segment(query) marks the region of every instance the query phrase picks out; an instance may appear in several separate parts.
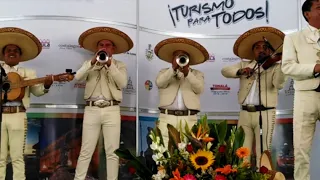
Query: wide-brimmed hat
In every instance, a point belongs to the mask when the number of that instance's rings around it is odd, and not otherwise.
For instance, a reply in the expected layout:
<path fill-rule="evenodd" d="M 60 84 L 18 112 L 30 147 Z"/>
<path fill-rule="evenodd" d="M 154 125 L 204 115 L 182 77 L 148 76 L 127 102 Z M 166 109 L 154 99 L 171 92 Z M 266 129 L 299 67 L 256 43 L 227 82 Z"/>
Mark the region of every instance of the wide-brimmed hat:
<path fill-rule="evenodd" d="M 275 49 L 277 48 L 283 43 L 285 35 L 283 32 L 275 28 L 271 27 L 258 27 L 249 30 L 240 36 L 236 41 L 234 45 L 233 50 L 234 54 L 243 59 L 247 59 L 252 60 L 254 59 L 254 56 L 252 48 L 255 43 L 259 41 L 264 41 L 263 37 L 265 37 L 268 41 L 273 47 Z M 277 51 L 278 53 L 283 51 L 281 46 Z"/>
<path fill-rule="evenodd" d="M 108 40 L 113 42 L 113 43 L 116 47 L 115 52 L 112 54 L 118 54 L 126 52 L 130 50 L 133 46 L 133 42 L 129 36 L 123 32 L 117 29 L 109 27 L 96 27 L 87 30 L 81 34 L 78 41 L 80 46 L 87 50 L 92 51 L 90 52 L 95 52 L 98 50 L 97 47 L 99 41 L 104 40 Z"/>
<path fill-rule="evenodd" d="M 176 51 L 180 50 L 184 51 L 189 54 L 189 65 L 193 65 L 200 64 L 204 62 L 209 59 L 209 55 L 207 51 L 203 46 L 196 42 L 190 39 L 184 38 L 170 38 L 162 41 L 157 44 L 154 49 L 155 53 L 160 59 L 170 63 L 172 62 L 173 54 Z"/>
<path fill-rule="evenodd" d="M 2 51 L 3 51 L 3 48 L 10 44 L 18 46 L 21 50 L 22 54 L 21 55 L 21 60 L 19 61 L 26 61 L 31 60 L 37 57 L 40 53 L 42 49 L 42 45 L 38 38 L 36 36 L 29 32 L 20 28 L 14 27 L 3 27 L 5 28 L 0 28 L 0 51 Z M 4 54 L 1 52 L 0 55 L 0 60 L 4 60 Z"/>
<path fill-rule="evenodd" d="M 268 169 L 268 174 L 272 176 L 268 179 L 271 180 L 284 180 L 286 179 L 283 173 L 279 172 L 275 170 L 273 164 L 272 165 L 272 160 L 270 152 L 266 150 L 266 151 L 263 152 L 260 159 L 260 168 L 263 167 Z"/>

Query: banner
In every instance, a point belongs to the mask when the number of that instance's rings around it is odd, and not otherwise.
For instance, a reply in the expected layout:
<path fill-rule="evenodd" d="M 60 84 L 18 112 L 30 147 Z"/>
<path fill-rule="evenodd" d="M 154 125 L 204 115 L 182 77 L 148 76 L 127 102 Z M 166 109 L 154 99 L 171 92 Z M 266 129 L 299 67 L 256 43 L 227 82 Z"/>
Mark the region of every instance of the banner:
<path fill-rule="evenodd" d="M 60 16 L 59 20 L 68 19 L 72 19 L 76 21 L 87 21 L 91 19 L 95 19 L 97 21 L 102 20 L 107 21 L 111 21 L 133 25 L 137 24 L 136 23 L 136 0 L 116 0 L 118 1 L 110 0 L 2 0 L 0 8 L 0 18 L 6 17 L 7 18 L 12 17 L 19 18 L 25 16 L 26 18 L 32 16 L 41 16 L 41 18 L 47 18 L 49 19 L 55 16 Z M 72 27 L 70 26 L 61 26 L 64 27 Z M 48 21 L 52 23 L 54 21 Z"/>
<path fill-rule="evenodd" d="M 147 0 L 140 0 L 140 25 L 146 28 L 165 31 L 191 33 L 217 35 L 238 35 L 251 28 L 259 26 L 271 26 L 276 27 L 283 31 L 294 30 L 298 29 L 298 15 L 297 9 L 298 5 L 297 1 L 287 0 L 278 1 L 266 0 L 262 0 L 258 1 L 254 0 L 200 0 L 186 0 L 182 1 L 178 0 L 169 0 L 155 1 L 151 3 Z"/>

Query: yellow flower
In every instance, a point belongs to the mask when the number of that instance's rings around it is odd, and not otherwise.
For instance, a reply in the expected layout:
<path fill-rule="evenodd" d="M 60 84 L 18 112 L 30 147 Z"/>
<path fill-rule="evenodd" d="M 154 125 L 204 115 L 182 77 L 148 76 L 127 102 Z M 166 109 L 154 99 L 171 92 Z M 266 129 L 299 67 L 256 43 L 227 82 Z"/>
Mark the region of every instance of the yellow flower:
<path fill-rule="evenodd" d="M 237 149 L 236 154 L 239 158 L 243 158 L 249 156 L 250 154 L 250 150 L 248 148 L 244 147 L 239 147 L 241 148 Z"/>
<path fill-rule="evenodd" d="M 198 150 L 197 153 L 191 154 L 190 157 L 190 161 L 191 161 L 193 166 L 197 169 L 201 168 L 202 170 L 206 170 L 208 168 L 214 163 L 214 159 L 215 157 L 211 151 L 206 151 Z"/>

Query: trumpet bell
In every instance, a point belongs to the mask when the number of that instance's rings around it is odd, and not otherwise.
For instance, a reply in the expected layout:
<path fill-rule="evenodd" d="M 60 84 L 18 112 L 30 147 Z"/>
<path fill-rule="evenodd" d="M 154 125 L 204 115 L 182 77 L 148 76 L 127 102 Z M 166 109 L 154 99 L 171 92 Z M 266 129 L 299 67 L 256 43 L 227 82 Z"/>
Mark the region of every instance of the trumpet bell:
<path fill-rule="evenodd" d="M 179 55 L 176 59 L 177 64 L 181 67 L 183 67 L 189 64 L 189 57 L 186 55 Z"/>
<path fill-rule="evenodd" d="M 104 51 L 101 51 L 97 53 L 97 58 L 95 59 L 99 62 L 103 63 L 107 62 L 110 58 L 109 59 L 109 54 L 108 53 Z"/>

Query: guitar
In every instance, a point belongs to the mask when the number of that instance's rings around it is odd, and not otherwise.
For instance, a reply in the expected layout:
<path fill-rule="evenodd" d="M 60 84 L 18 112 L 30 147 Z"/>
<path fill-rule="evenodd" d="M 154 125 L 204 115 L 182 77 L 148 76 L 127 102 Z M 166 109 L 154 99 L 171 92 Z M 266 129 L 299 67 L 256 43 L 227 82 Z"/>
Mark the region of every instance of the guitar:
<path fill-rule="evenodd" d="M 8 80 L 4 82 L 3 87 L 4 91 L 8 89 L 7 94 L 7 100 L 10 101 L 21 101 L 23 98 L 25 94 L 25 88 L 28 86 L 32 86 L 38 84 L 44 83 L 47 77 L 37 78 L 36 79 L 24 80 L 18 73 L 12 72 L 8 72 L 10 73 L 7 73 Z M 70 72 L 70 70 L 66 70 L 66 73 L 59 74 L 57 75 L 53 75 L 53 81 L 64 82 L 68 81 L 72 81 L 74 78 L 74 72 Z M 2 93 L 2 99 L 4 99 L 4 93 Z"/>

